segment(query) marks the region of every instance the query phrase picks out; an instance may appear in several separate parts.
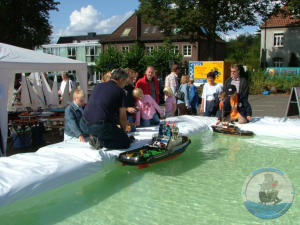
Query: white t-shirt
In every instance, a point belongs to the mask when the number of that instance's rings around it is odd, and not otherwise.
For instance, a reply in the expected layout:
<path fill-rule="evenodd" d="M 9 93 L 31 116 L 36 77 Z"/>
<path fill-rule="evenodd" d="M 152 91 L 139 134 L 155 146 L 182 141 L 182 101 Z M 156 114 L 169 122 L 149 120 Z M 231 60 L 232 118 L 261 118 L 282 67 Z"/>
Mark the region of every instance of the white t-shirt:
<path fill-rule="evenodd" d="M 207 101 L 215 100 L 214 95 L 215 94 L 217 93 L 218 95 L 221 91 L 222 93 L 223 86 L 220 84 L 216 84 L 213 86 L 212 86 L 207 83 L 206 82 L 203 88 L 202 97 L 202 98 L 206 100 Z"/>
<path fill-rule="evenodd" d="M 65 87 L 67 83 L 67 81 L 63 80 L 61 83 L 60 87 L 61 95 L 63 95 L 65 88 Z M 72 90 L 73 83 L 71 79 L 69 79 L 69 92 L 73 91 Z"/>

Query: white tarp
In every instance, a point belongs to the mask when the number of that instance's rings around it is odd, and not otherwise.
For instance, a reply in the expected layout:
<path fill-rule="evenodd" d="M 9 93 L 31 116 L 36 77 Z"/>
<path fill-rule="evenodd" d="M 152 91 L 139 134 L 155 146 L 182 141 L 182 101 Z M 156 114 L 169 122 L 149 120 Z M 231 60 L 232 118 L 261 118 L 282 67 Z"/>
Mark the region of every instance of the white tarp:
<path fill-rule="evenodd" d="M 4 157 L 0 158 L 0 205 L 2 205 L 49 190 L 90 175 L 104 169 L 109 165 L 115 165 L 111 163 L 122 150 L 103 151 L 103 150 L 96 151 L 91 149 L 88 143 L 82 143 L 75 141 L 68 141 L 47 146 L 42 148 L 35 153 L 29 153 L 19 154 L 8 157 Z M 288 134 L 293 135 L 290 137 L 300 140 L 300 119 L 262 118 L 254 118 L 254 122 L 248 124 L 242 125 L 242 129 L 247 129 L 251 130 L 258 135 L 264 135 L 276 137 L 282 137 L 283 133 L 287 133 L 284 137 L 288 138 Z M 188 135 L 206 130 L 216 122 L 216 118 L 195 116 L 181 116 L 168 119 L 177 123 L 181 134 Z M 135 134 L 136 140 L 130 149 L 140 147 L 150 142 L 153 134 L 157 133 L 159 127 L 149 127 L 145 128 L 138 128 Z"/>
<path fill-rule="evenodd" d="M 85 93 L 87 99 L 87 64 L 79 61 L 66 58 L 43 53 L 10 45 L 2 43 L 0 43 L 0 101 L 3 106 L 5 106 L 12 102 L 13 91 L 14 85 L 15 73 L 32 72 L 66 71 L 71 70 L 76 70 L 76 75 L 80 83 L 80 87 Z M 6 149 L 7 129 L 7 107 L 1 107 L 0 110 L 0 121 L 1 129 L 3 137 L 3 141 Z"/>

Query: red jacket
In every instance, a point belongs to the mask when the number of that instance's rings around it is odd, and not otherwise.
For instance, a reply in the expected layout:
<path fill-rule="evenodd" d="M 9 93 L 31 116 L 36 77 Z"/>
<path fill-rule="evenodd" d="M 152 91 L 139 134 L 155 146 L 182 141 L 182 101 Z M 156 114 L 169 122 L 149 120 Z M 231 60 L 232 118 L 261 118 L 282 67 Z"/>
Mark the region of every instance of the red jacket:
<path fill-rule="evenodd" d="M 136 86 L 136 88 L 141 88 L 143 91 L 144 95 L 148 95 L 152 96 L 151 91 L 150 83 L 149 82 L 146 77 L 146 75 L 143 75 L 145 76 L 141 78 L 137 81 Z M 157 78 L 153 77 L 153 80 L 155 85 L 155 89 L 156 99 L 155 99 L 158 105 L 160 101 L 159 98 L 159 84 Z"/>

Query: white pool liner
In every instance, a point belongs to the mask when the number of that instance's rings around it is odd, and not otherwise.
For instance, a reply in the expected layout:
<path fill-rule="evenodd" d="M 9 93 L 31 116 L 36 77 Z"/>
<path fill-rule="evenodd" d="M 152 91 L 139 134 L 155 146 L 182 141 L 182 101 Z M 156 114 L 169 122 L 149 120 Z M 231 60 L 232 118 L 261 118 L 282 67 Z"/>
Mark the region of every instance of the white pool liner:
<path fill-rule="evenodd" d="M 50 190 L 71 182 L 85 177 L 95 173 L 101 170 L 110 170 L 109 165 L 116 165 L 111 163 L 115 161 L 115 157 L 125 150 L 114 150 L 108 151 L 100 150 L 96 151 L 91 149 L 88 143 L 81 143 L 77 141 L 67 141 L 43 147 L 34 153 L 26 153 L 0 158 L 0 206 L 10 203 L 23 198 L 32 196 L 45 191 Z M 257 135 L 300 139 L 300 119 L 286 119 L 265 117 L 267 118 L 254 118 L 252 123 L 240 125 L 241 129 L 250 130 Z M 191 135 L 197 132 L 208 130 L 210 126 L 216 123 L 216 118 L 195 116 L 182 116 L 178 117 L 168 118 L 168 120 L 175 121 L 178 126 L 181 133 L 185 135 Z M 131 145 L 130 149 L 140 147 L 150 142 L 153 135 L 158 132 L 158 127 L 148 127 L 146 128 L 138 128 L 134 134 L 136 141 Z"/>

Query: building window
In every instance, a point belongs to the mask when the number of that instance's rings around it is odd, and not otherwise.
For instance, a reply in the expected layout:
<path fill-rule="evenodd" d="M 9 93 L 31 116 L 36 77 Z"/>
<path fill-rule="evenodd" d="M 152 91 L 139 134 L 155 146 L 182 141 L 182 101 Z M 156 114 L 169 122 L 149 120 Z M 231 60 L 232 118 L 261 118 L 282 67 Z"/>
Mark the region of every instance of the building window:
<path fill-rule="evenodd" d="M 123 53 L 128 52 L 129 51 L 129 47 L 127 46 L 122 46 L 121 49 Z"/>
<path fill-rule="evenodd" d="M 86 62 L 95 62 L 97 59 L 100 53 L 100 47 L 98 46 L 87 46 L 85 47 L 86 53 Z"/>
<path fill-rule="evenodd" d="M 146 27 L 144 31 L 144 33 L 149 33 L 150 27 Z"/>
<path fill-rule="evenodd" d="M 154 26 L 152 32 L 152 33 L 156 33 L 158 27 L 156 26 Z"/>
<path fill-rule="evenodd" d="M 274 47 L 283 47 L 283 40 L 284 34 L 282 33 L 275 33 L 274 36 Z"/>
<path fill-rule="evenodd" d="M 179 54 L 179 46 L 177 45 L 175 45 L 173 51 L 174 49 L 174 54 L 177 54 L 175 55 Z"/>
<path fill-rule="evenodd" d="M 154 47 L 155 46 L 146 46 L 146 50 L 147 54 L 152 55 L 153 55 Z"/>
<path fill-rule="evenodd" d="M 75 59 L 76 59 L 76 48 L 74 47 L 69 47 L 67 48 L 68 52 L 68 58 Z"/>
<path fill-rule="evenodd" d="M 283 59 L 284 58 L 277 57 L 273 59 L 274 65 L 274 67 L 282 67 L 284 62 Z"/>
<path fill-rule="evenodd" d="M 190 45 L 183 45 L 183 56 L 186 57 L 191 57 L 192 55 L 192 46 Z"/>
<path fill-rule="evenodd" d="M 131 30 L 131 28 L 125 28 L 122 34 L 121 35 L 122 37 L 126 37 L 130 35 L 129 34 Z"/>

